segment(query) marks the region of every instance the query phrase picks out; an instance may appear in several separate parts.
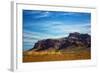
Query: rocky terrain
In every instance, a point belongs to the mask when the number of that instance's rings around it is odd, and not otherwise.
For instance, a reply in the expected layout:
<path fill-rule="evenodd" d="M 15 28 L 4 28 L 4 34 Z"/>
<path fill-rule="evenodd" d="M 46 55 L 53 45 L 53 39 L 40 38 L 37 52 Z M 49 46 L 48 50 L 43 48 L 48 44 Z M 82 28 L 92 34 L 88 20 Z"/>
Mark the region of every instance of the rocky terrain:
<path fill-rule="evenodd" d="M 70 47 L 79 47 L 79 46 L 83 47 L 90 48 L 91 44 L 91 36 L 87 34 L 81 34 L 76 32 L 74 33 L 70 33 L 68 37 L 61 38 L 57 39 L 49 39 L 41 40 L 35 43 L 34 47 L 31 49 L 30 50 L 40 51 L 47 50 L 53 50 L 51 49 L 55 50 L 53 49 L 58 50 L 62 50 L 66 49 Z"/>

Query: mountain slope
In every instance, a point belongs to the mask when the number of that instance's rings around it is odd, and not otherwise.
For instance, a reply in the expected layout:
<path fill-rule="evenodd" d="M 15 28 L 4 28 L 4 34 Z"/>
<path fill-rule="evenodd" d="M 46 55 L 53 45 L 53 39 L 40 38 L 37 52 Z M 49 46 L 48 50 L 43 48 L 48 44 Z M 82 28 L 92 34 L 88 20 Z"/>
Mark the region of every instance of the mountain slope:
<path fill-rule="evenodd" d="M 88 34 L 81 34 L 77 32 L 73 32 L 75 33 L 70 33 L 68 37 L 65 37 L 57 39 L 47 39 L 41 40 L 35 43 L 34 47 L 31 49 L 29 50 L 31 50 L 35 51 L 33 50 L 38 51 L 42 51 L 49 50 L 47 51 L 52 50 L 62 50 L 67 49 L 72 47 L 76 48 L 74 47 L 81 47 L 90 48 L 91 46 L 91 36 Z"/>

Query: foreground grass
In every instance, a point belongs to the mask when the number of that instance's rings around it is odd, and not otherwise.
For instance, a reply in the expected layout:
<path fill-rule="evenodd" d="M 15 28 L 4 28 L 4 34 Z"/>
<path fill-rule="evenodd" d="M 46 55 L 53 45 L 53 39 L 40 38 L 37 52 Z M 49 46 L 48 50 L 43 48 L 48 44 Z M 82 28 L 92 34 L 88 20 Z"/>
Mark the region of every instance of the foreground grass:
<path fill-rule="evenodd" d="M 35 62 L 48 61 L 56 61 L 69 60 L 80 60 L 87 59 L 91 59 L 91 52 L 88 50 L 80 49 L 76 49 L 78 50 L 74 50 L 60 51 L 53 51 L 55 50 L 51 51 L 47 52 L 49 51 L 43 51 L 37 52 L 33 51 L 23 52 L 23 62 Z"/>

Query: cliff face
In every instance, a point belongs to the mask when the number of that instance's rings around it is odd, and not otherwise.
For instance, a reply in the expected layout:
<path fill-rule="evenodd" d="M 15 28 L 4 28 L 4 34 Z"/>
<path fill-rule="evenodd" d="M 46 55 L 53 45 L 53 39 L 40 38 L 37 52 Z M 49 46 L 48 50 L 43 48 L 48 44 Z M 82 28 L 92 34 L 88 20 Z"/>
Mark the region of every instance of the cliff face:
<path fill-rule="evenodd" d="M 34 49 L 37 51 L 48 50 L 54 49 L 52 50 L 62 50 L 66 49 L 70 47 L 78 47 L 79 46 L 89 48 L 91 47 L 91 36 L 88 34 L 81 34 L 76 32 L 74 33 L 70 33 L 68 37 L 61 38 L 57 39 L 49 39 L 41 40 L 37 42 L 36 42 L 34 46 L 31 50 L 35 50 Z"/>

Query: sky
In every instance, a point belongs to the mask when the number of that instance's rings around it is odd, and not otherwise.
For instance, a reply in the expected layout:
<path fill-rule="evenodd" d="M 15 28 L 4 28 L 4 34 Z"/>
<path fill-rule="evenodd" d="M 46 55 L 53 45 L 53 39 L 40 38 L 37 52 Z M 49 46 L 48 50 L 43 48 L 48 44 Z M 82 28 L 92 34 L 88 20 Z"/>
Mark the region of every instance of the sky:
<path fill-rule="evenodd" d="M 77 32 L 82 33 L 86 33 L 91 34 L 91 13 L 75 12 L 66 12 L 62 11 L 64 12 L 58 11 L 49 11 L 33 10 L 23 10 L 23 49 L 26 50 L 31 49 L 38 40 L 46 39 L 50 38 L 54 39 L 59 38 L 66 37 L 70 34 L 69 33 Z"/>

